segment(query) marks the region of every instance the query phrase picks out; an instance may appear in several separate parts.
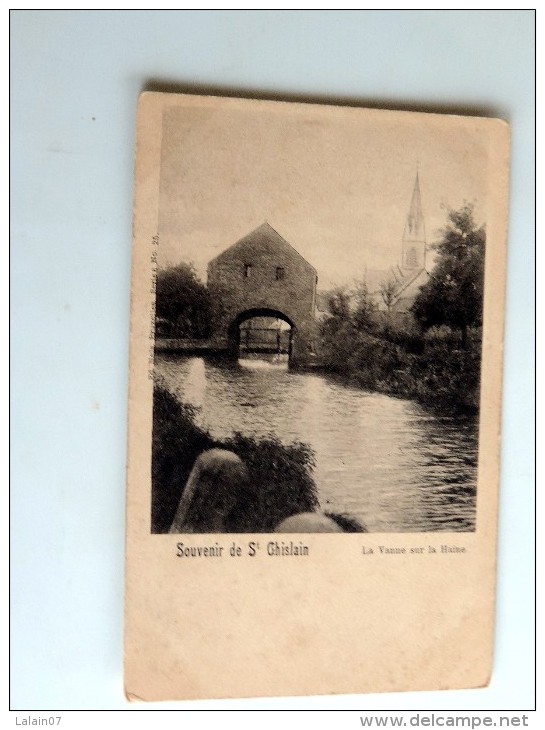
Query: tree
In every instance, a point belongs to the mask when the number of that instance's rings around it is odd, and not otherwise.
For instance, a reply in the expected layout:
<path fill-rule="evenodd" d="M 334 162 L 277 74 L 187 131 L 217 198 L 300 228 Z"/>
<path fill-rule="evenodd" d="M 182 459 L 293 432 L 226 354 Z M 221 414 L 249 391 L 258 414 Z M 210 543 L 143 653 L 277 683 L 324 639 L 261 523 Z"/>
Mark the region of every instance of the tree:
<path fill-rule="evenodd" d="M 380 284 L 380 293 L 388 312 L 389 313 L 392 306 L 395 301 L 397 293 L 399 287 L 398 283 L 394 278 L 390 278 Z"/>
<path fill-rule="evenodd" d="M 379 289 L 381 297 L 386 307 L 385 328 L 384 333 L 387 338 L 390 336 L 391 330 L 391 309 L 397 297 L 399 285 L 395 278 L 392 277 L 382 282 Z"/>
<path fill-rule="evenodd" d="M 366 282 L 359 281 L 355 283 L 353 294 L 355 305 L 352 319 L 355 327 L 359 331 L 374 331 L 377 327 L 377 306 L 370 295 Z"/>
<path fill-rule="evenodd" d="M 334 318 L 340 322 L 349 322 L 351 319 L 351 293 L 344 287 L 337 287 L 329 293 L 327 304 L 330 313 Z"/>
<path fill-rule="evenodd" d="M 209 335 L 210 325 L 210 297 L 206 286 L 200 281 L 192 264 L 184 262 L 176 266 L 158 271 L 156 285 L 156 315 L 170 321 L 173 327 L 173 334 L 180 337 L 195 338 L 202 338 Z"/>
<path fill-rule="evenodd" d="M 467 347 L 467 331 L 469 327 L 481 326 L 482 322 L 482 312 L 485 244 L 486 238 L 484 226 L 478 227 L 474 219 L 472 204 L 466 204 L 459 210 L 449 210 L 448 223 L 443 230 L 441 239 L 433 247 L 438 253 L 438 259 L 429 281 L 423 286 L 412 307 L 413 314 L 425 329 L 435 326 L 446 325 L 461 332 L 462 348 Z"/>

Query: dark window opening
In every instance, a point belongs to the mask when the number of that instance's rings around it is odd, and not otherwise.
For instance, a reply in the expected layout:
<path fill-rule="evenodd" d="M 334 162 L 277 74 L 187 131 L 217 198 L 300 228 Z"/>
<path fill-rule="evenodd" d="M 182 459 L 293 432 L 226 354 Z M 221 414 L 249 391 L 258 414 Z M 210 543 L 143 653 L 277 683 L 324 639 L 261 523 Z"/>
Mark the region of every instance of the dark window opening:
<path fill-rule="evenodd" d="M 276 270 L 276 281 L 283 280 L 285 276 L 285 271 L 284 267 L 277 267 Z"/>
<path fill-rule="evenodd" d="M 244 276 L 245 278 L 249 278 L 251 274 L 252 269 L 252 265 L 250 264 L 244 264 Z"/>

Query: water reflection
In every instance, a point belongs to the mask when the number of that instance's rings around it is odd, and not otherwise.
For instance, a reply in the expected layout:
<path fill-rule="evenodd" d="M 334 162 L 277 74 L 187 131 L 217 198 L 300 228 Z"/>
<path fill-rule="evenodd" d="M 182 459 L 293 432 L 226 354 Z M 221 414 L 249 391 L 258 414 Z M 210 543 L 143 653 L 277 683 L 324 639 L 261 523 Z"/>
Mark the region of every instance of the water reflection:
<path fill-rule="evenodd" d="M 212 362 L 199 358 L 183 358 L 161 354 L 156 356 L 156 370 L 175 397 L 199 407 L 198 421 L 217 438 L 230 437 L 234 431 L 257 437 L 274 434 L 286 443 L 299 440 L 309 444 L 316 454 L 315 478 L 323 508 L 352 514 L 365 524 L 368 530 L 393 532 L 446 530 L 465 531 L 474 529 L 476 488 L 477 436 L 474 419 L 440 417 L 432 414 L 413 402 L 361 390 L 338 379 L 319 374 L 290 371 L 284 363 L 257 364 L 255 359 L 241 363 Z"/>

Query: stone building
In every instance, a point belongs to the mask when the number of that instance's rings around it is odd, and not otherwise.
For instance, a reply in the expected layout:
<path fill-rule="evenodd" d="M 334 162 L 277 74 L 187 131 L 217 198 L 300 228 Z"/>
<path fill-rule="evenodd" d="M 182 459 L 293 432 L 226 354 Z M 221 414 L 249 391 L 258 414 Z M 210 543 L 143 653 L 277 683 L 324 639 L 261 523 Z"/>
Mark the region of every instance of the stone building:
<path fill-rule="evenodd" d="M 240 327 L 251 318 L 258 317 L 285 321 L 291 328 L 289 351 L 292 362 L 303 362 L 311 358 L 316 325 L 315 318 L 317 271 L 283 237 L 268 224 L 264 223 L 214 258 L 208 265 L 208 285 L 213 301 L 213 339 L 220 340 L 227 338 L 233 351 L 238 351 L 240 340 Z"/>

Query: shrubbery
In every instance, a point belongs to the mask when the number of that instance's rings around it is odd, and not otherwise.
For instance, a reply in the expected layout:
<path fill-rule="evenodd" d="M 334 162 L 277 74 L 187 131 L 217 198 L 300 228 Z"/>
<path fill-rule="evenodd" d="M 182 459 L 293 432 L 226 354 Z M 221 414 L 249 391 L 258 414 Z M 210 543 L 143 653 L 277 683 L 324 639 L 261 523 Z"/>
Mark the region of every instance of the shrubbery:
<path fill-rule="evenodd" d="M 407 328 L 406 332 L 400 327 L 387 333 L 388 339 L 378 325 L 373 332 L 360 330 L 351 322 L 332 317 L 323 324 L 319 354 L 324 366 L 328 370 L 345 376 L 362 387 L 415 399 L 438 410 L 454 413 L 474 413 L 478 411 L 481 345 L 480 330 L 468 333 L 464 349 L 458 336 L 452 333 L 428 336 L 415 334 L 413 328 Z"/>

